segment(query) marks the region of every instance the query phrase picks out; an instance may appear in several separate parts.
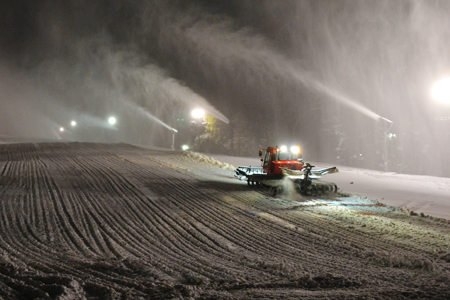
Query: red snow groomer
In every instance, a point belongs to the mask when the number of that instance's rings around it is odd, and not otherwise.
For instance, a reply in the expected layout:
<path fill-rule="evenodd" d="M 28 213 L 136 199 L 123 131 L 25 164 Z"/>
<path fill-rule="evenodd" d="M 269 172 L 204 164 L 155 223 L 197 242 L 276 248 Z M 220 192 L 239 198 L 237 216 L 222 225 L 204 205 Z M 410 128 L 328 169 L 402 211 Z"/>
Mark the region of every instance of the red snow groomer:
<path fill-rule="evenodd" d="M 284 146 L 280 147 L 276 146 L 265 149 L 260 149 L 259 154 L 262 164 L 261 166 L 241 166 L 236 169 L 235 177 L 241 180 L 247 180 L 248 185 L 266 186 L 270 188 L 274 195 L 283 192 L 283 179 L 287 178 L 292 181 L 296 190 L 300 193 L 306 195 L 323 195 L 337 192 L 337 186 L 333 183 L 320 180 L 321 176 L 326 174 L 339 172 L 337 168 L 333 167 L 317 170 L 312 170 L 313 166 L 308 163 L 304 163 L 301 153 L 301 148 L 297 146 L 290 147 L 290 151 Z"/>

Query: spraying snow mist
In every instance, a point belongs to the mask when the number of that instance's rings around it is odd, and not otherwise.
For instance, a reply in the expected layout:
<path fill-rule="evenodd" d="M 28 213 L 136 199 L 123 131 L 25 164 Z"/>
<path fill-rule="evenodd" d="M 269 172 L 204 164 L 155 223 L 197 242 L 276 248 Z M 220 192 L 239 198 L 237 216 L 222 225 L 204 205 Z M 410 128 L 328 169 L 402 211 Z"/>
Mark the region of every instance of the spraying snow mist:
<path fill-rule="evenodd" d="M 179 129 L 178 120 L 188 119 L 191 108 L 201 107 L 220 122 L 221 130 L 209 132 L 226 154 L 256 155 L 258 148 L 285 143 L 302 145 L 305 159 L 406 173 L 419 173 L 446 176 L 450 173 L 442 167 L 448 160 L 450 106 L 433 100 L 430 94 L 433 84 L 449 74 L 448 37 L 450 33 L 449 3 L 441 1 L 356 1 L 352 0 L 326 1 L 252 1 L 248 0 L 186 1 L 104 1 L 93 4 L 76 1 L 40 1 L 29 3 L 22 1 L 9 4 L 9 13 L 2 12 L 1 42 L 2 69 L 0 134 L 81 140 L 136 143 L 170 147 L 173 129 Z M 106 121 L 109 116 L 116 116 L 117 122 L 113 127 Z M 74 129 L 67 124 L 74 119 L 81 120 Z M 69 127 L 64 136 L 57 131 L 60 126 Z"/>

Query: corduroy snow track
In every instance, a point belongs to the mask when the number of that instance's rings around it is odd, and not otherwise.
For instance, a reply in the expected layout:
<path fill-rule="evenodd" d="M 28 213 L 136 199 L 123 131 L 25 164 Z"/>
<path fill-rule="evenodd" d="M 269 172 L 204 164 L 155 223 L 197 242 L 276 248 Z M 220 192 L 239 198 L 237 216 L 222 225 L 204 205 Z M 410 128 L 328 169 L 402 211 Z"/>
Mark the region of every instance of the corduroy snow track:
<path fill-rule="evenodd" d="M 289 194 L 273 196 L 269 191 L 252 187 L 233 178 L 234 168 L 199 154 L 139 147 L 125 144 L 65 143 L 45 143 L 0 144 L 0 299 L 450 299 L 450 226 L 447 220 L 417 215 L 367 199 L 342 193 L 326 199 Z"/>

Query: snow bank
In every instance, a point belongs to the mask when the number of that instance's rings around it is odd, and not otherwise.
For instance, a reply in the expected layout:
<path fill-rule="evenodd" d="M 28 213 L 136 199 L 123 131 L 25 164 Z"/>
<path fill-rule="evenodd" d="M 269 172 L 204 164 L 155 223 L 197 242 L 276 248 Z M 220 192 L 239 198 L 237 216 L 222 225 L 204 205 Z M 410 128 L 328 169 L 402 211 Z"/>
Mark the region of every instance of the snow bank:
<path fill-rule="evenodd" d="M 200 153 L 188 151 L 189 152 L 184 152 L 187 157 L 209 165 L 219 167 L 226 170 L 233 170 L 233 171 L 237 168 L 232 165 L 228 163 L 224 162 L 222 162 L 216 159 L 206 155 Z"/>

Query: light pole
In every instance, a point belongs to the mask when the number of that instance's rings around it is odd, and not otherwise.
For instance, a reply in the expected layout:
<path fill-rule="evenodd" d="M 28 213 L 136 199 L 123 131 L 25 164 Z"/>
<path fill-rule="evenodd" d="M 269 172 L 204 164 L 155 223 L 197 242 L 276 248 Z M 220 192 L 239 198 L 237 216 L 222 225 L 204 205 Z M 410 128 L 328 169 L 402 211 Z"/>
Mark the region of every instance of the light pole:
<path fill-rule="evenodd" d="M 394 122 L 386 118 L 380 116 L 380 120 L 386 121 L 385 122 L 384 141 L 384 168 L 387 173 L 388 169 L 388 147 L 387 142 L 388 136 L 388 132 L 392 126 Z M 388 124 L 390 124 L 389 126 L 388 128 Z"/>
<path fill-rule="evenodd" d="M 175 150 L 175 133 L 179 132 L 175 129 L 173 128 L 170 129 L 173 131 L 172 140 L 172 144 L 171 149 L 174 150 Z"/>
<path fill-rule="evenodd" d="M 117 121 L 116 117 L 112 116 L 111 115 L 108 119 L 108 122 L 110 126 L 107 130 L 107 139 L 114 143 L 118 141 L 118 135 L 116 131 L 118 130 L 115 125 L 116 125 Z"/>
<path fill-rule="evenodd" d="M 191 127 L 190 140 L 189 142 L 193 145 L 195 144 L 195 141 L 197 137 L 200 133 L 201 127 L 204 123 L 205 113 L 204 109 L 198 108 L 191 111 L 191 115 L 193 119 L 195 119 L 190 122 Z"/>
<path fill-rule="evenodd" d="M 441 79 L 435 82 L 431 89 L 431 96 L 436 103 L 433 113 L 432 121 L 432 142 L 440 144 L 440 147 L 436 145 L 432 149 L 434 155 L 429 156 L 430 162 L 435 168 L 434 172 L 440 172 L 439 176 L 448 176 L 448 172 L 444 175 L 446 169 L 445 167 L 450 161 L 446 152 L 450 144 L 449 127 L 449 123 L 450 117 L 448 116 L 450 105 L 450 76 L 442 76 Z"/>

